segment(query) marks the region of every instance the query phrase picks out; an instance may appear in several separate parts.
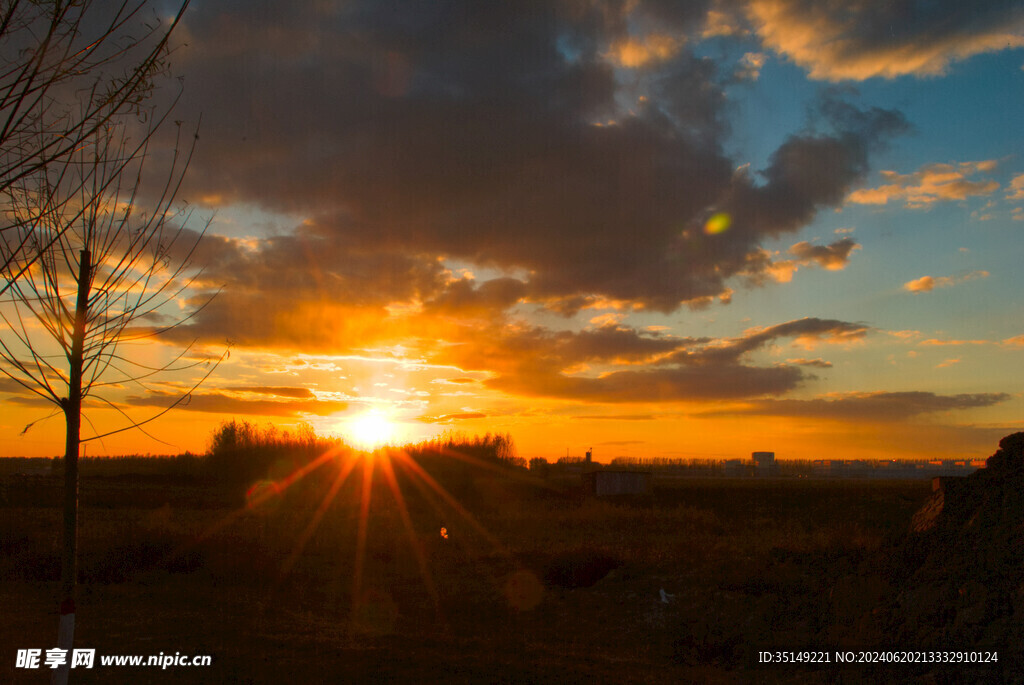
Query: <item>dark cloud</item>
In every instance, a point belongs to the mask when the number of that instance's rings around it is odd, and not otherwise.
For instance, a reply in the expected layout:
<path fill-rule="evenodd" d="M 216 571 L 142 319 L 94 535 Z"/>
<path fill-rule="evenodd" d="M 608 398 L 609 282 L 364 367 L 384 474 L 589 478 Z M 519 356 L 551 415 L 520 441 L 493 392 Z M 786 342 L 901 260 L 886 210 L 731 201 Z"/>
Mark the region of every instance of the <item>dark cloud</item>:
<path fill-rule="evenodd" d="M 448 349 L 446 361 L 467 368 L 486 369 L 495 374 L 483 383 L 490 387 L 519 395 L 570 398 L 588 402 L 645 402 L 752 398 L 782 395 L 812 378 L 795 365 L 778 364 L 764 368 L 746 362 L 743 357 L 781 338 L 791 338 L 807 347 L 822 343 L 850 343 L 862 339 L 870 329 L 862 324 L 814 318 L 805 318 L 750 331 L 738 338 L 722 341 L 705 338 L 680 338 L 661 336 L 613 324 L 590 330 L 553 332 L 540 327 L 481 330 L 464 345 Z"/>
<path fill-rule="evenodd" d="M 30 391 L 22 385 L 13 379 L 5 376 L 0 375 L 0 393 L 7 393 L 15 395 L 25 395 L 30 393 Z"/>
<path fill-rule="evenodd" d="M 577 362 L 603 361 L 646 362 L 659 355 L 702 341 L 699 339 L 688 338 L 684 339 L 664 336 L 657 333 L 642 333 L 631 328 L 612 324 L 602 326 L 596 329 L 577 332 L 560 332 L 552 336 L 551 341 L 556 353 L 565 359 Z"/>
<path fill-rule="evenodd" d="M 811 220 L 817 211 L 825 207 L 838 207 L 855 184 L 864 178 L 868 168 L 869 152 L 883 146 L 891 137 L 908 131 L 909 124 L 900 112 L 875 108 L 859 109 L 843 99 L 838 91 L 829 91 L 823 94 L 812 126 L 813 130 L 791 136 L 771 155 L 768 166 L 761 174 L 765 182 L 759 185 L 746 173 L 737 176 L 730 205 L 734 220 L 756 232 L 773 235 L 797 229 Z"/>
<path fill-rule="evenodd" d="M 177 405 L 177 409 L 190 411 L 247 416 L 252 415 L 285 417 L 326 416 L 345 410 L 348 406 L 348 402 L 332 400 L 301 399 L 291 400 L 251 400 L 223 394 L 218 392 L 191 393 L 187 400 Z M 166 407 L 176 400 L 178 396 L 168 396 L 153 393 L 143 397 L 129 397 L 124 404 L 141 407 Z"/>
<path fill-rule="evenodd" d="M 443 3 L 299 3 L 285 12 L 273 3 L 204 2 L 187 15 L 188 46 L 175 61 L 188 80 L 182 110 L 204 114 L 201 147 L 186 180 L 186 196 L 193 201 L 242 202 L 316 219 L 293 236 L 276 237 L 250 254 L 212 238 L 196 257 L 209 259 L 206 280 L 226 284 L 222 296 L 231 300 L 197 316 L 192 333 L 222 333 L 212 320 L 232 311 L 259 306 L 253 322 L 234 321 L 245 333 L 230 336 L 253 345 L 261 332 L 272 341 L 279 296 L 303 303 L 311 297 L 367 307 L 417 299 L 440 309 L 502 307 L 525 297 L 571 313 L 593 296 L 630 301 L 664 312 L 726 292 L 725 280 L 744 271 L 763 238 L 798 229 L 821 208 L 836 205 L 866 170 L 868 150 L 904 127 L 898 113 L 856 108 L 832 97 L 819 108 L 822 131 L 795 134 L 778 149 L 761 177 L 734 173 L 737 163 L 723 153 L 725 99 L 716 64 L 682 48 L 636 76 L 646 96 L 645 104 L 626 110 L 621 99 L 626 85 L 606 56 L 628 26 L 670 19 L 673 32 L 695 29 L 707 4 L 641 3 L 627 22 L 623 3 L 528 2 L 511 4 L 456 0 Z M 507 278 L 481 284 L 438 282 L 438 255 L 530 274 L 520 285 Z M 698 230 L 715 206 L 732 212 L 734 227 L 718 236 Z"/>
<path fill-rule="evenodd" d="M 296 399 L 315 399 L 314 393 L 307 388 L 299 387 L 259 386 L 232 386 L 223 388 L 224 390 L 237 393 L 248 393 L 262 395 L 266 395 Z"/>
<path fill-rule="evenodd" d="M 55 408 L 53 402 L 37 395 L 16 395 L 3 400 L 8 403 L 18 404 L 23 406 L 38 407 Z"/>
<path fill-rule="evenodd" d="M 667 27 L 678 32 L 685 32 L 698 27 L 704 22 L 708 11 L 715 3 L 710 0 L 695 0 L 687 2 L 679 2 L 675 0 L 647 0 L 638 4 L 635 10 L 640 17 L 655 22 L 657 26 Z"/>
<path fill-rule="evenodd" d="M 487 383 L 492 387 L 516 394 L 576 399 L 585 402 L 655 402 L 744 398 L 783 394 L 797 387 L 804 376 L 797 368 L 785 366 L 757 367 L 735 364 L 717 366 L 700 366 L 632 371 L 616 371 L 597 377 L 577 377 L 554 373 L 552 369 L 520 369 L 520 373 L 502 376 Z"/>
<path fill-rule="evenodd" d="M 804 227 L 822 209 L 838 207 L 867 174 L 871 154 L 909 127 L 899 112 L 856 106 L 854 91 L 824 91 L 804 128 L 785 139 L 762 170 L 744 168 L 725 152 L 728 133 L 725 90 L 732 72 L 691 51 L 685 35 L 701 29 L 710 3 L 534 2 L 300 2 L 287 13 L 268 1 L 251 3 L 220 1 L 198 5 L 187 20 L 189 46 L 179 66 L 188 78 L 183 110 L 204 113 L 203 144 L 187 179 L 187 196 L 211 204 L 239 202 L 296 216 L 302 225 L 254 244 L 213 236 L 201 240 L 194 260 L 207 264 L 201 283 L 222 289 L 219 297 L 171 335 L 181 340 L 233 340 L 238 345 L 338 352 L 418 340 L 429 361 L 491 373 L 484 385 L 518 394 L 610 402 L 778 397 L 812 378 L 807 369 L 828 364 L 811 362 L 757 366 L 747 356 L 784 337 L 805 345 L 858 341 L 869 331 L 866 325 L 811 317 L 751 331 L 731 340 L 681 338 L 610 324 L 578 331 L 555 331 L 511 319 L 513 306 L 539 306 L 568 315 L 604 302 L 664 312 L 730 298 L 729 279 L 761 284 L 780 269 L 808 265 L 842 269 L 858 245 L 847 237 L 828 245 L 794 244 L 785 262 L 773 262 L 761 243 Z M 446 260 L 489 275 L 479 280 L 446 271 Z M 709 216 L 728 215 L 726 230 L 705 231 Z M 623 42 L 635 41 L 634 68 L 621 59 Z"/>
<path fill-rule="evenodd" d="M 203 308 L 185 322 L 162 335 L 163 340 L 189 342 L 196 339 L 218 343 L 227 341 L 244 346 L 339 352 L 364 346 L 395 334 L 394 329 L 378 324 L 387 317 L 386 305 L 433 297 L 445 287 L 444 269 L 435 261 L 390 251 L 353 249 L 335 236 L 318 230 L 316 226 L 302 225 L 289 235 L 273 236 L 254 244 L 210 235 L 200 238 L 193 260 L 205 266 L 196 283 L 207 290 L 193 298 L 192 305 Z"/>
<path fill-rule="evenodd" d="M 744 336 L 740 344 L 745 347 L 758 346 L 770 340 L 782 337 L 792 337 L 807 341 L 851 342 L 862 339 L 870 331 L 869 327 L 861 323 L 854 323 L 831 319 L 822 319 L 815 317 L 806 317 L 801 319 L 791 321 L 761 329 L 756 329 Z"/>
<path fill-rule="evenodd" d="M 490 317 L 501 314 L 506 309 L 520 300 L 526 293 L 526 284 L 515 278 L 497 278 L 478 284 L 472 279 L 463 278 L 448 284 L 446 288 L 427 304 L 427 312 L 463 316 L 483 316 Z"/>
<path fill-rule="evenodd" d="M 593 420 L 626 421 L 648 421 L 657 418 L 652 414 L 625 414 L 621 415 L 585 415 L 573 416 L 572 418 L 579 420 Z"/>
<path fill-rule="evenodd" d="M 779 338 L 793 337 L 806 346 L 812 346 L 821 342 L 840 343 L 849 343 L 863 339 L 869 331 L 869 327 L 863 324 L 812 317 L 808 317 L 760 329 L 755 329 L 747 332 L 744 336 L 696 350 L 685 350 L 666 361 L 684 361 L 691 364 L 719 364 L 736 361 L 743 355 L 758 349 Z"/>
<path fill-rule="evenodd" d="M 844 238 L 827 245 L 813 245 L 805 241 L 794 244 L 789 251 L 799 263 L 805 264 L 811 262 L 816 263 L 823 268 L 833 270 L 842 268 L 848 263 L 851 252 L 861 246 L 849 238 Z"/>
<path fill-rule="evenodd" d="M 693 345 L 705 343 L 709 339 L 679 338 L 662 335 L 656 332 L 641 332 L 633 328 L 612 324 L 579 331 L 555 331 L 539 326 L 525 327 L 513 324 L 501 328 L 487 327 L 472 330 L 464 329 L 456 335 L 467 344 L 454 347 L 447 352 L 452 361 L 465 368 L 496 369 L 514 374 L 511 369 L 524 369 L 532 365 L 536 369 L 553 369 L 557 371 L 582 364 L 645 364 Z"/>
<path fill-rule="evenodd" d="M 808 400 L 785 399 L 779 400 L 759 400 L 739 408 L 700 412 L 698 416 L 746 415 L 786 416 L 818 418 L 846 421 L 899 421 L 925 414 L 992 406 L 1011 398 L 1007 393 L 988 393 L 944 395 L 920 391 L 902 392 L 878 392 L 852 393 L 837 397 Z"/>
<path fill-rule="evenodd" d="M 798 358 L 796 359 L 788 359 L 787 362 L 795 365 L 821 368 L 833 368 L 833 363 L 820 359 L 810 359 Z"/>
<path fill-rule="evenodd" d="M 421 416 L 418 420 L 425 423 L 449 423 L 453 421 L 459 420 L 478 419 L 487 418 L 487 414 L 476 412 L 458 412 L 437 416 Z"/>

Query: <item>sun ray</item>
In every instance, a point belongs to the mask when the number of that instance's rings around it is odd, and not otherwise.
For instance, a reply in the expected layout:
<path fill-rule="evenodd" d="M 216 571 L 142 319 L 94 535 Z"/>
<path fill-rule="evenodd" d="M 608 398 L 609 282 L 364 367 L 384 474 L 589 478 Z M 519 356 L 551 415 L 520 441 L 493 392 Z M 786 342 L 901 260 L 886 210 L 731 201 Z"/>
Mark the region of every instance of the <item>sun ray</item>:
<path fill-rule="evenodd" d="M 267 488 L 251 497 L 247 497 L 246 504 L 230 512 L 198 534 L 191 540 L 177 547 L 169 553 L 165 561 L 179 557 L 219 532 L 227 528 L 251 511 L 268 501 L 271 497 L 283 494 L 286 490 L 321 466 L 336 458 L 342 448 L 334 447 L 275 483 L 276 488 Z"/>
<path fill-rule="evenodd" d="M 291 486 L 331 460 L 338 454 L 340 448 L 335 447 L 309 462 L 278 481 L 274 481 L 274 488 L 265 489 L 251 500 L 247 502 L 247 508 L 254 508 L 276 495 L 280 495 Z"/>
<path fill-rule="evenodd" d="M 352 603 L 353 620 L 357 614 L 357 610 L 360 604 L 363 570 L 365 559 L 366 544 L 368 528 L 374 464 L 373 459 L 365 458 L 363 462 L 363 477 L 360 501 L 355 558 L 355 564 L 353 574 Z"/>
<path fill-rule="evenodd" d="M 282 565 L 280 572 L 281 579 L 286 577 L 318 526 L 321 520 L 349 475 L 353 470 L 356 463 L 356 459 L 349 459 L 341 469 L 315 512 L 306 527 L 298 537 L 292 551 Z"/>
<path fill-rule="evenodd" d="M 362 605 L 374 475 L 374 470 L 379 463 L 384 482 L 394 498 L 396 507 L 425 586 L 440 621 L 444 621 L 439 593 L 424 549 L 416 534 L 416 529 L 394 467 L 395 461 L 408 474 L 410 483 L 420 491 L 432 507 L 443 514 L 448 506 L 497 551 L 506 557 L 509 553 L 507 547 L 498 540 L 443 486 L 436 480 L 409 454 L 400 450 L 378 450 L 364 455 L 352 455 L 341 464 L 326 493 L 295 542 L 280 568 L 278 585 L 288 576 L 340 492 L 358 465 L 362 463 L 362 483 L 360 488 L 355 555 L 352 580 L 352 614 L 355 621 Z M 272 482 L 273 486 L 253 491 L 248 498 L 246 505 L 230 513 L 201 533 L 189 543 L 174 551 L 171 555 L 178 555 L 234 523 L 247 513 L 259 509 L 273 498 L 277 497 L 327 463 L 338 458 L 345 447 L 338 445 L 280 479 Z M 482 468 L 486 471 L 508 475 L 507 471 L 485 461 L 443 447 L 439 452 L 442 456 Z"/>
<path fill-rule="evenodd" d="M 510 554 L 509 550 L 483 527 L 457 500 L 413 459 L 406 455 L 399 453 L 399 464 L 408 469 L 426 485 L 435 492 L 459 514 L 500 553 L 506 556 Z M 413 477 L 412 482 L 421 487 Z"/>
<path fill-rule="evenodd" d="M 393 468 L 390 455 L 384 455 L 384 458 L 379 461 L 384 478 L 395 500 L 400 517 L 408 535 L 409 541 L 423 577 L 427 590 L 433 601 L 436 610 L 440 611 L 440 600 L 422 546 L 416 537 L 415 530 Z"/>

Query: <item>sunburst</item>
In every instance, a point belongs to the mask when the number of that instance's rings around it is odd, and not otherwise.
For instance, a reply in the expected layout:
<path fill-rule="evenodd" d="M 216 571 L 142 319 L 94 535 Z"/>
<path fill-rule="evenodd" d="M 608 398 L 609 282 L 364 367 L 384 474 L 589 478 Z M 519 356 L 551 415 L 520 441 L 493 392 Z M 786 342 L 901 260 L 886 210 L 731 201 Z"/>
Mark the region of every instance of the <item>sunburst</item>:
<path fill-rule="evenodd" d="M 370 411 L 351 418 L 343 429 L 346 439 L 357 449 L 372 451 L 389 444 L 394 444 L 400 436 L 400 431 L 396 423 L 384 413 L 377 411 Z"/>
<path fill-rule="evenodd" d="M 281 511 L 276 505 L 291 487 L 317 473 L 318 477 L 330 479 L 329 487 L 303 526 L 297 530 L 291 550 L 283 557 L 275 593 L 295 566 L 345 484 L 353 476 L 359 481 L 352 493 L 357 502 L 356 533 L 353 571 L 351 579 L 351 619 L 356 630 L 364 630 L 359 613 L 368 601 L 365 572 L 375 474 L 379 476 L 393 500 L 391 504 L 381 503 L 385 508 L 394 507 L 410 547 L 426 592 L 442 625 L 445 621 L 441 599 L 421 533 L 425 527 L 414 522 L 396 472 L 402 472 L 407 482 L 422 494 L 430 507 L 436 510 L 437 520 L 463 523 L 496 554 L 507 557 L 511 551 L 492 534 L 445 488 L 438 482 L 403 448 L 386 448 L 381 446 L 398 436 L 395 424 L 383 414 L 369 413 L 352 418 L 346 428 L 347 438 L 361 446 L 378 446 L 374 451 L 352 451 L 340 445 L 327 451 L 278 481 L 262 481 L 249 490 L 246 506 L 228 515 L 201 534 L 194 542 L 198 542 L 239 521 L 247 512 L 272 517 Z M 487 470 L 506 472 L 483 460 L 440 446 L 437 456 L 463 462 Z M 451 533 L 444 527 L 442 535 L 446 540 Z"/>

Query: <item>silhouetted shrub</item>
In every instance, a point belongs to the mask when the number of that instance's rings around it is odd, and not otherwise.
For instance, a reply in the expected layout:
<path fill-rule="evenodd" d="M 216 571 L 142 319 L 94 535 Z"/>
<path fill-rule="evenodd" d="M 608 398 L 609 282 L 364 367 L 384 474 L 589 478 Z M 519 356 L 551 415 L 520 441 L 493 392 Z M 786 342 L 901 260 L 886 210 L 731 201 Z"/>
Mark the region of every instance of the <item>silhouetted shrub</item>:
<path fill-rule="evenodd" d="M 526 470 L 526 461 L 517 456 L 515 445 L 510 435 L 488 433 L 482 437 L 477 435 L 471 438 L 461 434 L 449 432 L 431 440 L 403 447 L 402 452 L 413 460 L 457 499 L 464 502 L 485 497 L 479 487 L 481 477 L 492 477 Z"/>
<path fill-rule="evenodd" d="M 207 473 L 215 480 L 233 483 L 250 483 L 263 479 L 278 479 L 296 471 L 323 454 L 348 450 L 343 441 L 337 438 L 326 438 L 317 435 L 309 424 L 301 423 L 295 432 L 281 431 L 273 424 L 262 428 L 245 420 L 232 420 L 221 424 L 212 436 L 206 464 Z"/>
<path fill-rule="evenodd" d="M 422 461 L 429 461 L 440 457 L 449 462 L 478 463 L 486 463 L 523 468 L 527 466 L 526 460 L 518 456 L 515 444 L 510 434 L 487 433 L 482 437 L 476 434 L 471 438 L 459 433 L 448 432 L 433 439 L 413 445 L 407 445 L 404 449 L 409 455 Z"/>
<path fill-rule="evenodd" d="M 38 581 L 55 581 L 60 579 L 60 556 L 55 548 L 42 546 L 38 541 L 34 541 L 28 536 L 11 532 L 0 533 L 0 579 L 7 580 Z"/>

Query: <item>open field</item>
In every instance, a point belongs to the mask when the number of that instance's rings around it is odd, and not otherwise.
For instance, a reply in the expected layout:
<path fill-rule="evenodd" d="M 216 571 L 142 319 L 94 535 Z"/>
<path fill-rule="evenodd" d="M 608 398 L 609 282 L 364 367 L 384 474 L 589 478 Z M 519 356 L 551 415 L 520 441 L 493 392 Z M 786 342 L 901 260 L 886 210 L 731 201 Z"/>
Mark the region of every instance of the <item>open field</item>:
<path fill-rule="evenodd" d="M 843 620 L 858 612 L 838 603 L 871 604 L 871 580 L 864 578 L 864 592 L 835 593 L 836 583 L 856 579 L 863 562 L 891 536 L 900 535 L 931 491 L 926 481 L 657 480 L 653 497 L 637 503 L 615 503 L 585 498 L 572 482 L 554 482 L 467 468 L 417 478 L 405 469 L 376 464 L 356 464 L 342 483 L 343 463 L 331 461 L 292 489 L 247 509 L 243 493 L 181 475 L 84 475 L 81 487 L 80 584 L 76 646 L 95 648 L 98 654 L 210 654 L 210 668 L 103 668 L 72 672 L 73 682 L 686 682 L 834 682 L 840 667 L 755 668 L 756 651 L 772 648 L 851 647 Z M 0 640 L 4 681 L 40 682 L 40 671 L 13 671 L 16 648 L 52 648 L 57 622 L 55 602 L 59 574 L 60 484 L 58 476 L 4 476 L 0 484 Z M 885 674 L 846 666 L 847 680 Z"/>

